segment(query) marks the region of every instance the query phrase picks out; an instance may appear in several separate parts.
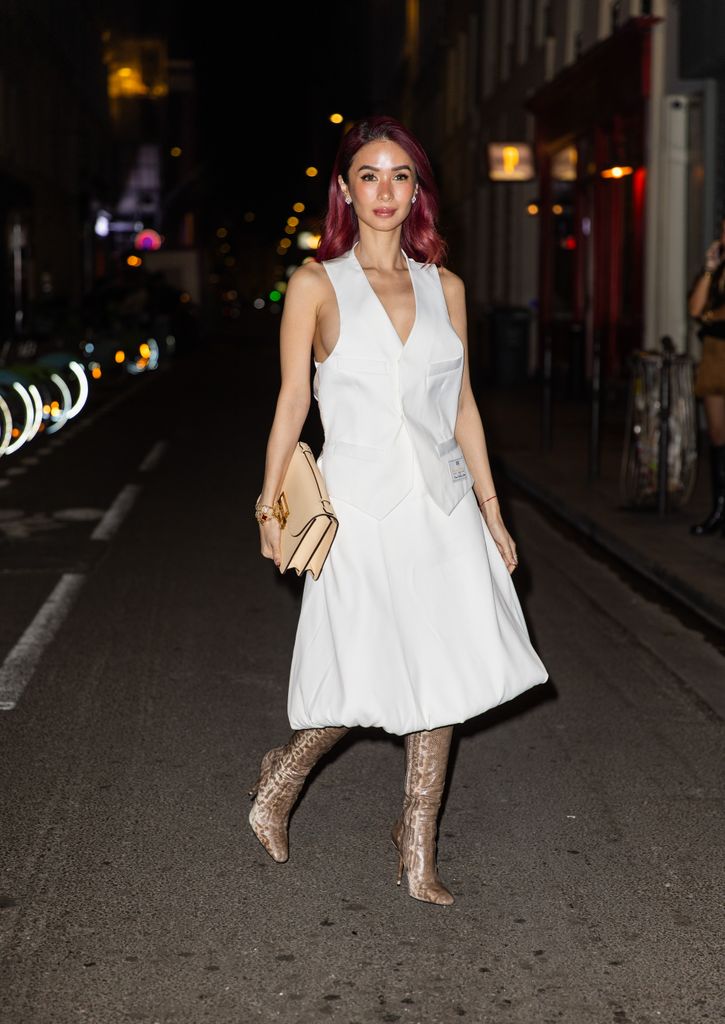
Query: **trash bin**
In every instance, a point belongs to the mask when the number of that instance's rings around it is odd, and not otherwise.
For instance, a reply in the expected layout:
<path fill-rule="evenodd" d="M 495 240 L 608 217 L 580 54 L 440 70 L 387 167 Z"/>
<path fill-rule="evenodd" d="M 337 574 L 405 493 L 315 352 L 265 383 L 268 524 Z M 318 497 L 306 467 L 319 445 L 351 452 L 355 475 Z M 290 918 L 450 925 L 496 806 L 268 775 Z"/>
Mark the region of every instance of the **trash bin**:
<path fill-rule="evenodd" d="M 524 383 L 527 381 L 530 313 L 526 307 L 497 307 L 490 311 L 489 335 L 493 382 L 498 386 L 509 387 Z"/>
<path fill-rule="evenodd" d="M 691 496 L 697 474 L 697 432 L 696 409 L 693 385 L 693 363 L 689 356 L 638 350 L 631 357 L 631 370 L 620 484 L 621 499 L 629 506 L 643 508 L 656 506 L 659 498 L 666 497 L 667 506 L 674 508 L 684 506 Z M 660 473 L 660 434 L 662 418 L 662 398 L 666 393 L 669 403 L 666 476 Z M 666 495 L 659 495 L 660 482 L 666 478 Z M 668 379 L 663 380 L 663 374 L 668 374 Z"/>

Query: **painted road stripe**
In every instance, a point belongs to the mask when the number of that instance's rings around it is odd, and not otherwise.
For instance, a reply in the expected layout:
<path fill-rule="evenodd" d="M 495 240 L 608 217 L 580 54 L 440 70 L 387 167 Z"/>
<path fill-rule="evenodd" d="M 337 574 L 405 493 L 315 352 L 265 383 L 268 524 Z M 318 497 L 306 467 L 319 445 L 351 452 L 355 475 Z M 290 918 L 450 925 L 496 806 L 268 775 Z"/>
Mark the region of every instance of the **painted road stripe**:
<path fill-rule="evenodd" d="M 141 489 L 141 485 L 131 484 L 124 487 L 119 493 L 91 535 L 91 540 L 109 540 L 116 532 L 136 500 Z"/>
<path fill-rule="evenodd" d="M 167 441 L 157 441 L 152 447 L 139 466 L 139 472 L 147 472 L 155 468 L 166 450 L 167 445 Z"/>
<path fill-rule="evenodd" d="M 10 710 L 14 709 L 33 674 L 44 651 L 62 624 L 85 580 L 84 574 L 64 574 L 28 627 L 8 655 L 0 670 L 0 710 Z"/>

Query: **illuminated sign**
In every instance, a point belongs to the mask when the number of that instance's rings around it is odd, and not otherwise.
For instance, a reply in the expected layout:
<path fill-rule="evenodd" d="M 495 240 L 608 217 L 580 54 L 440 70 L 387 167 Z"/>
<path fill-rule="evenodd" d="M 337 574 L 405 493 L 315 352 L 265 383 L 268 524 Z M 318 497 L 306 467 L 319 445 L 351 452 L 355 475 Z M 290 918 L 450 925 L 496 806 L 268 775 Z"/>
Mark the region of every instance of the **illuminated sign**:
<path fill-rule="evenodd" d="M 144 229 L 137 233 L 134 239 L 134 248 L 138 250 L 158 250 L 162 244 L 162 238 L 157 232 L 152 229 Z"/>
<path fill-rule="evenodd" d="M 551 176 L 554 180 L 563 181 L 571 181 L 576 180 L 577 174 L 577 150 L 575 146 L 570 145 L 553 154 L 551 158 Z"/>
<path fill-rule="evenodd" d="M 532 150 L 529 144 L 516 142 L 488 143 L 488 170 L 490 179 L 496 181 L 527 181 L 532 179 L 535 175 Z"/>

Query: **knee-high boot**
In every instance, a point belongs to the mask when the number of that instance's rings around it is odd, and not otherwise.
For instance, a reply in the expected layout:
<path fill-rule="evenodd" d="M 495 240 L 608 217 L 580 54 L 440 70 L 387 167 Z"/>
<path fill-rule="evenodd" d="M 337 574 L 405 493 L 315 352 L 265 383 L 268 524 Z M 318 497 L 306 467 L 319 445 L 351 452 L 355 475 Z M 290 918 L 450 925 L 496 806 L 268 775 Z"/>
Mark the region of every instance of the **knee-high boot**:
<path fill-rule="evenodd" d="M 349 731 L 347 727 L 326 727 L 298 730 L 293 733 L 286 745 L 269 750 L 262 759 L 259 776 L 249 793 L 254 800 L 249 816 L 249 822 L 256 836 L 275 861 L 282 863 L 288 860 L 288 818 L 309 773 L 320 758 L 344 735 Z"/>
<path fill-rule="evenodd" d="M 725 528 L 725 445 L 710 445 L 710 466 L 713 507 L 706 519 L 690 528 L 690 533 L 696 536 L 701 536 L 713 533 L 720 529 Z"/>
<path fill-rule="evenodd" d="M 436 846 L 437 820 L 445 783 L 453 725 L 430 730 L 412 733 L 405 736 L 406 766 L 403 812 L 393 827 L 391 837 L 399 855 L 398 884 L 401 880 L 404 868 L 408 873 L 408 891 L 413 898 L 431 903 L 450 905 L 455 899 L 438 877 L 436 865 Z"/>

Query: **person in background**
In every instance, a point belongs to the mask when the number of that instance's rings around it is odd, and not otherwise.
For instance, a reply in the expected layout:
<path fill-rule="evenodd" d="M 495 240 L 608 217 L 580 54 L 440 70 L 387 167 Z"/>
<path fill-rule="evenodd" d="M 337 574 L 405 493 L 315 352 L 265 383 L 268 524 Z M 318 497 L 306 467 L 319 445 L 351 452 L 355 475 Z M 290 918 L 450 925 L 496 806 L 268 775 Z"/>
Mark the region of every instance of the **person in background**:
<path fill-rule="evenodd" d="M 703 344 L 702 355 L 695 378 L 695 395 L 703 400 L 709 438 L 713 507 L 706 519 L 692 526 L 689 532 L 698 537 L 721 530 L 725 536 L 725 217 L 720 227 L 720 236 L 710 246 L 705 254 L 704 265 L 690 293 L 688 304 L 689 314 L 700 321 L 699 335 Z"/>

